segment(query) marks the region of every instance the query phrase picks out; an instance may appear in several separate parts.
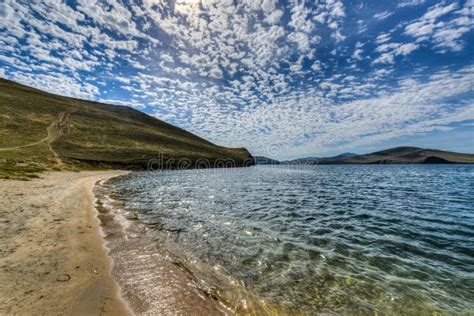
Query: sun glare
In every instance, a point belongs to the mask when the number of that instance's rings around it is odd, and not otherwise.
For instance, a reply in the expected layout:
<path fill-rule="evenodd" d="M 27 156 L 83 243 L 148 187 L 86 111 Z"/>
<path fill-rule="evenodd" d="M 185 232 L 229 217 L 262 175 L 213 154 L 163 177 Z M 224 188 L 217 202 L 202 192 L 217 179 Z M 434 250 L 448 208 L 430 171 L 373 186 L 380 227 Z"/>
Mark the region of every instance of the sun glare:
<path fill-rule="evenodd" d="M 201 0 L 176 0 L 175 5 L 175 11 L 180 13 L 187 14 L 196 11 L 196 10 L 201 2 Z"/>

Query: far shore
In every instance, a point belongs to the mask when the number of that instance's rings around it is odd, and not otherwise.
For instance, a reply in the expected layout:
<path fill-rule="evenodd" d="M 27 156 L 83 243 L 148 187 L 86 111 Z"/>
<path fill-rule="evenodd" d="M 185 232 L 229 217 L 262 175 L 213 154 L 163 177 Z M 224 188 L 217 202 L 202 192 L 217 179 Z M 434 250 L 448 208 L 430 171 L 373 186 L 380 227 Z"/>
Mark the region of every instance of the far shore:
<path fill-rule="evenodd" d="M 107 253 L 94 206 L 93 186 L 96 182 L 125 174 L 125 171 L 95 171 L 91 172 L 54 172 L 42 174 L 40 179 L 28 181 L 0 180 L 0 310 L 1 315 L 13 314 L 30 315 L 46 314 L 53 315 L 63 314 L 70 315 L 128 315 L 132 313 L 120 295 L 119 289 L 111 274 L 112 263 Z"/>

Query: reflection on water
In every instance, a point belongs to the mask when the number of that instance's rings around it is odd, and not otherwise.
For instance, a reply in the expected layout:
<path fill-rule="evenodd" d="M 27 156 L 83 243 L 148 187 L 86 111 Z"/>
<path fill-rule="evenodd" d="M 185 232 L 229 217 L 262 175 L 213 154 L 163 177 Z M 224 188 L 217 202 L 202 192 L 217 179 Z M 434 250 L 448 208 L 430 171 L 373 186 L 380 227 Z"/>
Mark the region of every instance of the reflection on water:
<path fill-rule="evenodd" d="M 135 173 L 109 182 L 107 190 L 124 202 L 127 209 L 133 211 L 147 228 L 147 239 L 151 236 L 172 253 L 208 287 L 242 311 L 254 303 L 265 309 L 285 312 L 400 313 L 446 312 L 465 313 L 474 311 L 474 166 L 321 166 L 300 168 L 280 167 L 256 167 L 241 169 L 202 170 Z"/>

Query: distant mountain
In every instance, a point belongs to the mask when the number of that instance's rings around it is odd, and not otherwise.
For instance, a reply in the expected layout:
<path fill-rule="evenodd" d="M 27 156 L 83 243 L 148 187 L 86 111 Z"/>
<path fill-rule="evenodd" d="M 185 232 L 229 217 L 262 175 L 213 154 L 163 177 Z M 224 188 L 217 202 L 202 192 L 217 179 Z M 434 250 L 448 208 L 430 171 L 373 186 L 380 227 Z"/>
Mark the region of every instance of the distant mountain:
<path fill-rule="evenodd" d="M 324 158 L 327 159 L 341 159 L 353 157 L 358 155 L 358 154 L 347 152 L 348 153 L 344 153 L 333 157 Z"/>
<path fill-rule="evenodd" d="M 262 156 L 253 156 L 254 160 L 256 165 L 277 165 L 281 164 L 281 162 L 277 160 L 270 158 Z"/>
<path fill-rule="evenodd" d="M 386 164 L 419 164 L 442 163 L 474 163 L 474 155 L 470 154 L 458 153 L 438 150 L 430 149 L 426 149 L 415 147 L 397 147 L 394 148 L 376 152 L 369 154 L 352 157 L 343 160 L 345 163 Z"/>
<path fill-rule="evenodd" d="M 55 95 L 0 78 L 0 178 L 24 174 L 33 174 L 37 171 L 56 169 L 107 168 L 146 169 L 151 163 L 153 168 L 181 168 L 192 167 L 199 161 L 199 167 L 206 167 L 208 163 L 225 166 L 227 162 L 217 163 L 224 159 L 232 159 L 237 166 L 252 164 L 253 160 L 249 152 L 243 148 L 227 148 L 216 145 L 191 133 L 129 107 L 104 104 Z"/>
<path fill-rule="evenodd" d="M 344 159 L 356 156 L 358 155 L 354 153 L 344 153 L 339 155 L 330 157 L 313 157 L 301 158 L 289 161 L 285 161 L 285 163 L 294 164 L 305 164 L 312 165 L 310 164 L 329 163 L 335 163 Z"/>
<path fill-rule="evenodd" d="M 320 158 L 314 157 L 306 157 L 304 158 L 300 158 L 292 160 L 288 160 L 281 162 L 284 164 L 317 164 Z"/>
<path fill-rule="evenodd" d="M 431 149 L 426 149 L 415 147 L 398 147 L 367 154 L 360 155 L 349 153 L 345 153 L 334 157 L 318 158 L 305 158 L 293 160 L 289 163 L 302 163 L 312 164 L 311 161 L 315 164 L 436 164 L 459 163 L 474 163 L 474 154 L 468 154 L 451 152 Z"/>

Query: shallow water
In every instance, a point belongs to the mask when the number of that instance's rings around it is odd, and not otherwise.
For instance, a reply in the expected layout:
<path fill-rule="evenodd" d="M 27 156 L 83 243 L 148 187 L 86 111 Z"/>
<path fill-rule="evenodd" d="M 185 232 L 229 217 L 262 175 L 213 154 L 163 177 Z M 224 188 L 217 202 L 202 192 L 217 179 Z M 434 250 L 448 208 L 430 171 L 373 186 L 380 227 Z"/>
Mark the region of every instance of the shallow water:
<path fill-rule="evenodd" d="M 110 181 L 106 186 L 113 197 L 122 201 L 126 209 L 135 213 L 146 228 L 145 234 L 173 254 L 184 268 L 199 279 L 201 285 L 241 311 L 252 310 L 289 313 L 337 312 L 347 314 L 376 312 L 417 314 L 430 312 L 467 313 L 474 311 L 474 166 L 460 165 L 400 165 L 342 166 L 304 167 L 262 166 L 238 169 L 199 170 L 156 172 L 139 172 Z"/>

